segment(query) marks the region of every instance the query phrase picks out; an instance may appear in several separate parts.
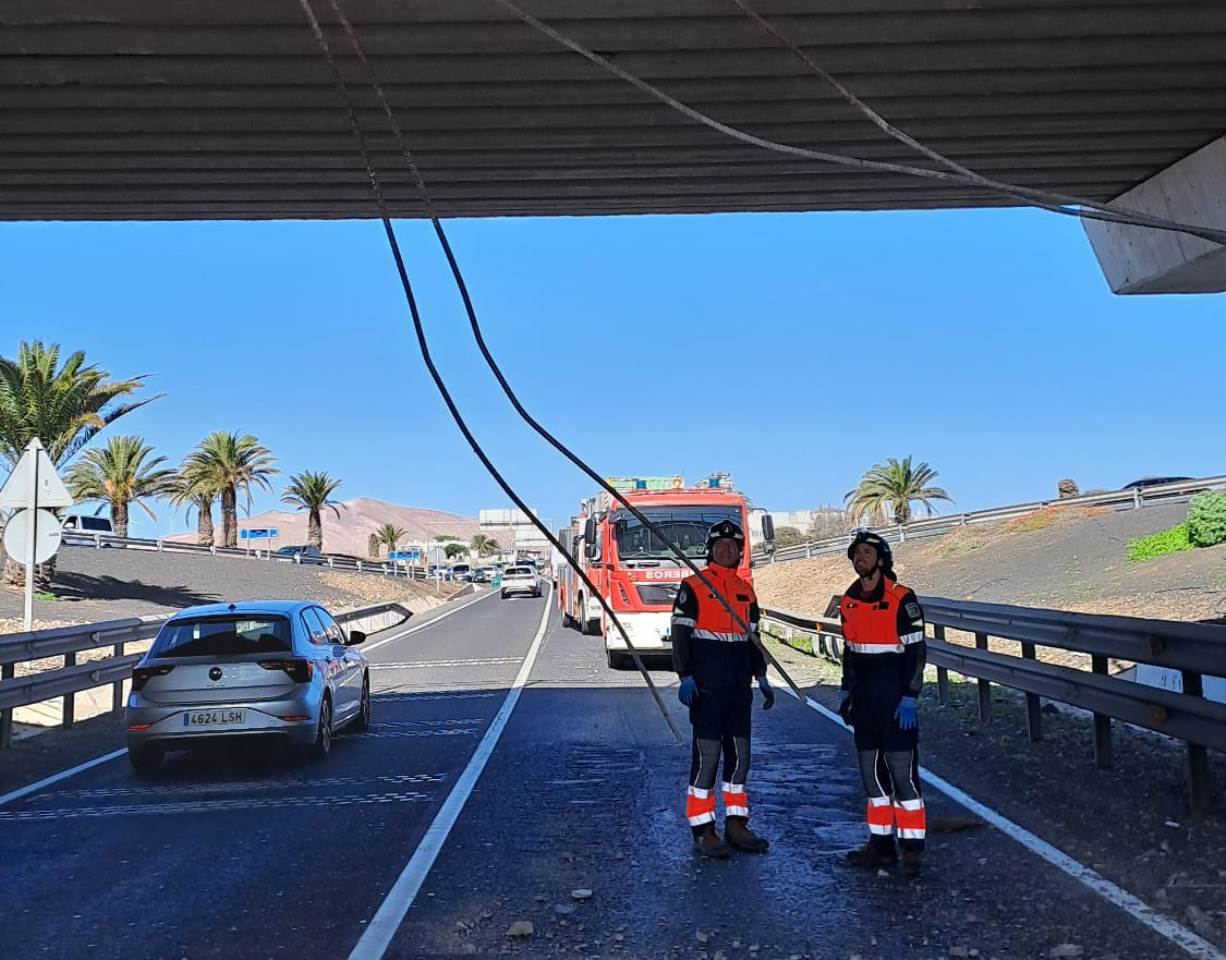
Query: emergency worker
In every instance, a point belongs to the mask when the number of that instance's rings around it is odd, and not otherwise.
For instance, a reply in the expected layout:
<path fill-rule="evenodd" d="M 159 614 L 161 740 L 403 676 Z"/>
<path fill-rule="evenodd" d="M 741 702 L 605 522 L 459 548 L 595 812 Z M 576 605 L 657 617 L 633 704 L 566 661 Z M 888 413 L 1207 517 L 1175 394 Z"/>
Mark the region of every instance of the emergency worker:
<path fill-rule="evenodd" d="M 754 679 L 764 696 L 763 709 L 771 709 L 775 696 L 767 680 L 765 658 L 753 635 L 758 629 L 759 609 L 754 590 L 736 574 L 745 546 L 745 536 L 738 524 L 726 519 L 714 525 L 708 533 L 706 579 L 738 617 L 734 618 L 702 579 L 693 575 L 682 582 L 672 611 L 671 632 L 674 668 L 680 677 L 679 699 L 689 710 L 693 730 L 692 759 L 686 809 L 696 851 L 706 857 L 726 858 L 733 848 L 754 853 L 766 853 L 770 843 L 748 829 L 749 806 L 746 785 L 750 762 L 751 715 Z M 721 791 L 725 817 L 725 839 L 716 832 L 716 781 L 722 752 L 723 763 Z"/>
<path fill-rule="evenodd" d="M 918 773 L 918 705 L 926 659 L 926 647 L 923 614 L 914 592 L 897 582 L 890 545 L 877 534 L 860 530 L 846 552 L 858 577 L 841 598 L 840 613 L 845 644 L 838 713 L 853 726 L 859 767 L 867 797 L 866 817 L 869 833 L 867 844 L 847 854 L 848 863 L 875 869 L 897 865 L 900 851 L 905 872 L 918 873 L 925 844 L 926 820 Z"/>

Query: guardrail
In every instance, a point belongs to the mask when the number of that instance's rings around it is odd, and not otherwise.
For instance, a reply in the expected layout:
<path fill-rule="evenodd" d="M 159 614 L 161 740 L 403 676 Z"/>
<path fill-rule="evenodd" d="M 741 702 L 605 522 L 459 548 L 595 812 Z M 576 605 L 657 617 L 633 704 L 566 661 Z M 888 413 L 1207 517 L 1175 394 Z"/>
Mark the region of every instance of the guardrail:
<path fill-rule="evenodd" d="M 894 545 L 908 540 L 943 535 L 968 525 L 1016 519 L 1047 507 L 1101 507 L 1115 510 L 1140 509 L 1148 505 L 1184 502 L 1200 491 L 1226 489 L 1226 475 L 1085 496 L 1075 498 L 1037 501 L 954 515 L 929 518 L 904 524 L 869 528 Z M 755 564 L 770 564 L 844 551 L 850 540 L 849 534 L 778 549 L 772 554 L 754 555 Z"/>
<path fill-rule="evenodd" d="M 0 636 L 0 750 L 11 745 L 12 709 L 62 697 L 62 725 L 69 728 L 74 724 L 75 694 L 110 684 L 112 688 L 112 712 L 123 707 L 123 685 L 131 676 L 132 670 L 144 653 L 126 653 L 125 645 L 152 639 L 168 618 L 144 619 L 132 618 Z M 387 629 L 410 618 L 413 613 L 399 603 L 390 602 L 333 614 L 337 622 L 370 632 Z M 15 665 L 53 657 L 63 657 L 62 667 L 15 677 Z M 78 663 L 78 653 L 111 648 L 110 657 Z"/>
<path fill-rule="evenodd" d="M 982 723 L 990 722 L 992 682 L 1025 693 L 1028 738 L 1035 742 L 1042 738 L 1042 699 L 1054 700 L 1089 711 L 1093 715 L 1095 763 L 1104 770 L 1113 764 L 1111 725 L 1113 719 L 1186 741 L 1189 788 L 1192 808 L 1198 812 L 1210 806 L 1207 748 L 1226 752 L 1226 705 L 1203 699 L 1203 677 L 1226 674 L 1226 626 L 1066 612 L 1055 610 L 920 597 L 928 627 L 928 663 L 936 667 L 939 703 L 948 704 L 950 671 L 978 680 L 978 716 Z M 812 652 L 839 661 L 842 632 L 838 619 L 809 617 L 780 610 L 763 610 L 763 619 L 781 625 L 789 636 L 798 630 L 813 635 Z M 1176 671 L 1182 680 L 1182 693 L 1108 675 L 1108 659 L 1148 664 Z M 1038 646 L 1086 654 L 1092 659 L 1090 671 L 1037 661 Z M 991 637 L 1018 642 L 1018 657 L 988 650 Z M 947 629 L 973 635 L 974 648 L 947 641 Z"/>
<path fill-rule="evenodd" d="M 99 549 L 118 548 L 176 554 L 192 554 L 265 560 L 307 566 L 325 566 L 330 569 L 389 576 L 403 576 L 408 579 L 423 580 L 431 579 L 423 569 L 396 562 L 374 559 L 365 560 L 329 555 L 304 560 L 299 556 L 283 556 L 264 550 L 210 546 L 158 539 L 116 536 L 112 534 L 65 532 L 60 540 L 63 546 Z"/>

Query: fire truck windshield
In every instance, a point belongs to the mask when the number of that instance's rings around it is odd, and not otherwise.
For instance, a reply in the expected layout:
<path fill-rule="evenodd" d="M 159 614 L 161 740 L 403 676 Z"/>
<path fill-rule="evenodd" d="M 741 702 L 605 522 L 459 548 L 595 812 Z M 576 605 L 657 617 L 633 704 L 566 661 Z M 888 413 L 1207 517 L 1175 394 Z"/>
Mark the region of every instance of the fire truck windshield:
<path fill-rule="evenodd" d="M 740 507 L 731 505 L 653 506 L 640 508 L 641 512 L 690 558 L 700 558 L 706 556 L 706 537 L 711 526 L 727 518 L 743 526 Z M 620 560 L 666 559 L 675 558 L 665 542 L 627 511 L 621 510 L 613 513 L 610 520 L 617 546 Z"/>

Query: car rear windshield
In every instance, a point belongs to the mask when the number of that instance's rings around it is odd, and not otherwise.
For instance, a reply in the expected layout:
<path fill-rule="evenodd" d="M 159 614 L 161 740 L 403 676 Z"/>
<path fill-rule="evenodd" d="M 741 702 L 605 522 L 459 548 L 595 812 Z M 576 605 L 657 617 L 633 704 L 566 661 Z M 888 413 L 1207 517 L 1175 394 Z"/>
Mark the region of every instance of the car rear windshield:
<path fill-rule="evenodd" d="M 151 652 L 154 657 L 235 656 L 252 653 L 281 653 L 293 650 L 289 623 L 284 617 L 234 616 L 174 621 L 164 626 L 160 632 Z"/>
<path fill-rule="evenodd" d="M 513 576 L 531 576 L 533 572 L 532 568 L 524 567 L 512 567 L 507 569 L 504 575 L 508 577 Z"/>

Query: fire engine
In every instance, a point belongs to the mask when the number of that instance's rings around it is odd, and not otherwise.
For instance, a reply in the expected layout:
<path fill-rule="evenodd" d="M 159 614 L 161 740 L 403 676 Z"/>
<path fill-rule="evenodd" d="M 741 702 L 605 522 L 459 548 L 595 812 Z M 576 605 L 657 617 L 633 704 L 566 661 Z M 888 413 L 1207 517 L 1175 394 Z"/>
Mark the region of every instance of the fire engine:
<path fill-rule="evenodd" d="M 657 536 L 605 491 L 581 502 L 579 512 L 559 533 L 559 539 L 617 615 L 637 652 L 656 656 L 671 652 L 669 633 L 671 608 L 681 581 L 692 573 Z M 681 477 L 608 478 L 608 482 L 657 527 L 700 568 L 705 565 L 707 532 L 715 523 L 730 518 L 750 535 L 749 506 L 745 496 L 734 489 L 727 474 L 714 474 L 697 486 L 686 487 Z M 609 667 L 622 667 L 629 659 L 626 643 L 605 614 L 601 605 L 568 565 L 557 564 L 557 600 L 564 624 L 590 635 L 603 635 Z M 738 573 L 750 581 L 750 549 L 745 550 Z M 761 523 L 764 542 L 772 540 L 769 517 Z"/>

